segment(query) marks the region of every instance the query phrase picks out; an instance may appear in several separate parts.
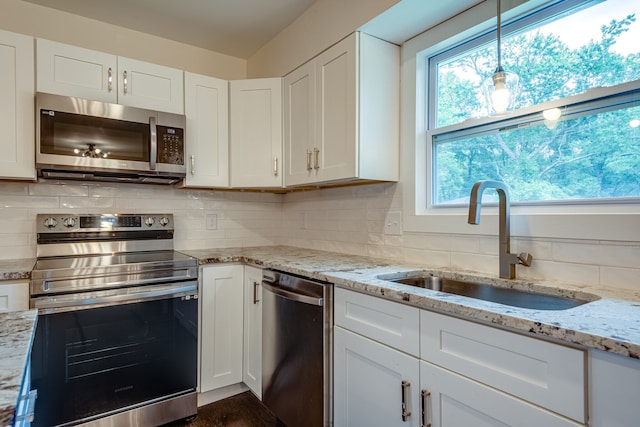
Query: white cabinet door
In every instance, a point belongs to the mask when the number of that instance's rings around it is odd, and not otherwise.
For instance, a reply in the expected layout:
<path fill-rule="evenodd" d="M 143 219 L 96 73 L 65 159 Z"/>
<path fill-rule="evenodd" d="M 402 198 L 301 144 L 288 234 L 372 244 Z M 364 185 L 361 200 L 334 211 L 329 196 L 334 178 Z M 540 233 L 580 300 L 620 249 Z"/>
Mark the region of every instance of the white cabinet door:
<path fill-rule="evenodd" d="M 200 293 L 200 380 L 199 389 L 201 393 L 242 382 L 243 326 L 243 265 L 224 265 L 222 266 L 207 266 L 202 268 L 202 275 Z"/>
<path fill-rule="evenodd" d="M 118 57 L 118 104 L 178 114 L 184 114 L 183 71 L 181 70 L 122 57 Z"/>
<path fill-rule="evenodd" d="M 600 350 L 590 350 L 590 360 L 589 393 L 591 413 L 589 425 L 593 427 L 626 427 L 638 425 L 640 418 L 640 407 L 638 397 L 638 388 L 640 384 L 640 360 L 631 358 Z"/>
<path fill-rule="evenodd" d="M 117 56 L 42 39 L 37 39 L 37 91 L 61 95 L 77 97 L 113 103 L 117 103 Z"/>
<path fill-rule="evenodd" d="M 339 427 L 366 426 L 416 426 L 420 426 L 419 399 L 419 360 L 398 351 L 336 326 L 334 330 L 334 426 Z M 407 414 L 405 422 L 403 419 L 403 407 Z M 403 388 L 403 381 L 407 384 Z"/>
<path fill-rule="evenodd" d="M 356 33 L 349 37 L 321 54 L 316 59 L 316 133 L 314 153 L 314 165 L 318 171 L 317 181 L 331 181 L 358 176 L 356 161 L 358 136 L 356 125 L 357 98 L 356 77 Z"/>
<path fill-rule="evenodd" d="M 285 178 L 285 186 L 298 185 L 315 181 L 317 169 L 314 169 L 313 159 L 315 142 L 315 64 L 312 60 L 284 77 L 283 86 L 285 165 L 286 169 Z"/>
<path fill-rule="evenodd" d="M 229 187 L 229 170 L 228 81 L 191 73 L 185 73 L 185 112 L 187 123 L 186 135 L 187 141 L 186 150 L 187 172 L 185 182 L 186 186 L 195 187 Z"/>
<path fill-rule="evenodd" d="M 4 312 L 25 310 L 29 309 L 29 281 L 23 281 L 21 282 L 0 282 L 0 313 Z"/>
<path fill-rule="evenodd" d="M 0 141 L 0 178 L 9 179 L 35 179 L 34 100 L 34 71 L 33 38 L 0 30 L 0 127 L 2 134 Z"/>
<path fill-rule="evenodd" d="M 231 186 L 249 188 L 279 188 L 283 186 L 282 169 L 282 78 L 268 78 L 264 79 L 238 80 L 230 82 L 230 156 Z"/>
<path fill-rule="evenodd" d="M 262 278 L 262 269 L 250 266 L 244 266 L 244 328 L 243 381 L 253 392 L 257 396 L 261 399 L 262 385 L 262 301 L 262 288 L 261 284 Z"/>
<path fill-rule="evenodd" d="M 465 377 L 425 362 L 420 362 L 420 377 L 421 387 L 425 392 L 422 398 L 424 425 L 430 425 L 434 427 L 458 427 L 462 426 L 485 427 L 503 427 L 507 426 L 520 427 L 574 427 L 582 425 L 564 418 L 509 395 L 471 380 Z"/>

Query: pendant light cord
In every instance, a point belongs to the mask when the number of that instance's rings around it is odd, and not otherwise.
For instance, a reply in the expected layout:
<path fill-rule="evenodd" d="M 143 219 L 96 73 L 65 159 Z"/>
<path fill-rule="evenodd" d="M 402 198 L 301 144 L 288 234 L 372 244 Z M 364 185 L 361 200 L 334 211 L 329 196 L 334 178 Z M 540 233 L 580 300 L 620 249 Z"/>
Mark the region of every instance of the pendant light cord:
<path fill-rule="evenodd" d="M 498 66 L 497 70 L 501 71 L 502 70 L 501 63 L 501 0 L 497 0 L 497 60 Z"/>

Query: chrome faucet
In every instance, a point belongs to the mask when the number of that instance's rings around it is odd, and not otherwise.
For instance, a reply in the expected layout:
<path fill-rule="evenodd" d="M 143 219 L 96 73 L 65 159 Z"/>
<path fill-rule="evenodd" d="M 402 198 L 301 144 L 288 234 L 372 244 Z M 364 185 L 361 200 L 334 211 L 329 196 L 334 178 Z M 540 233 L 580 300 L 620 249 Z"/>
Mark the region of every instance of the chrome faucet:
<path fill-rule="evenodd" d="M 528 253 L 521 253 L 517 255 L 510 253 L 510 201 L 508 189 L 503 182 L 495 181 L 480 181 L 475 183 L 471 191 L 468 218 L 468 224 L 480 224 L 480 219 L 481 197 L 485 189 L 492 188 L 497 191 L 499 198 L 499 274 L 501 278 L 514 279 L 516 275 L 515 264 L 519 264 L 529 267 L 532 261 L 532 256 Z"/>

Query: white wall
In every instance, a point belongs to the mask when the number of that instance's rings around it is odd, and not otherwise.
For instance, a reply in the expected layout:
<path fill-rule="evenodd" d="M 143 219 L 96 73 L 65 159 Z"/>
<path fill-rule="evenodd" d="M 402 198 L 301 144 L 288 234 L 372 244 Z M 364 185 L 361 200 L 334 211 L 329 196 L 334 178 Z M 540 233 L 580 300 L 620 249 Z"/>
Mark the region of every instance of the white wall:
<path fill-rule="evenodd" d="M 5 30 L 51 40 L 167 66 L 224 79 L 239 79 L 246 78 L 246 60 L 135 31 L 19 0 L 1 0 L 0 5 L 0 28 Z"/>
<path fill-rule="evenodd" d="M 201 190 L 175 189 L 169 186 L 97 183 L 46 181 L 38 184 L 0 182 L 0 259 L 34 258 L 36 253 L 36 213 L 174 213 L 175 226 L 174 247 L 178 249 L 194 249 L 272 245 L 280 243 L 282 225 L 281 216 L 281 195 L 254 193 L 220 192 Z M 206 225 L 206 214 L 217 214 L 217 230 L 207 230 Z"/>
<path fill-rule="evenodd" d="M 248 62 L 248 77 L 277 77 L 285 75 L 329 47 L 352 33 L 364 24 L 401 0 L 315 0 L 317 1 L 294 22 L 270 41 L 251 57 Z"/>

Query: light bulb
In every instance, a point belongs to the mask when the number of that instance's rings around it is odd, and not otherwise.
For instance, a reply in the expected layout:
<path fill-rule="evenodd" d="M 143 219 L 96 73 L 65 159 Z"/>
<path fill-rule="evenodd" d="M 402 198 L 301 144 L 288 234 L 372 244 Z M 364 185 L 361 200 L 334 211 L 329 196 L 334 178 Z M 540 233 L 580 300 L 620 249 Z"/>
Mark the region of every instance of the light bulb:
<path fill-rule="evenodd" d="M 98 148 L 96 148 L 95 151 L 96 154 L 100 154 L 101 150 Z"/>
<path fill-rule="evenodd" d="M 557 121 L 560 117 L 562 113 L 560 109 L 558 108 L 553 108 L 542 111 L 543 118 L 550 121 Z"/>
<path fill-rule="evenodd" d="M 509 104 L 509 100 L 510 94 L 509 90 L 505 88 L 497 88 L 497 86 L 491 95 L 491 98 L 494 111 L 498 114 L 504 113 L 507 109 Z"/>
<path fill-rule="evenodd" d="M 72 151 L 76 154 L 79 154 L 80 152 L 80 150 L 76 148 Z"/>

